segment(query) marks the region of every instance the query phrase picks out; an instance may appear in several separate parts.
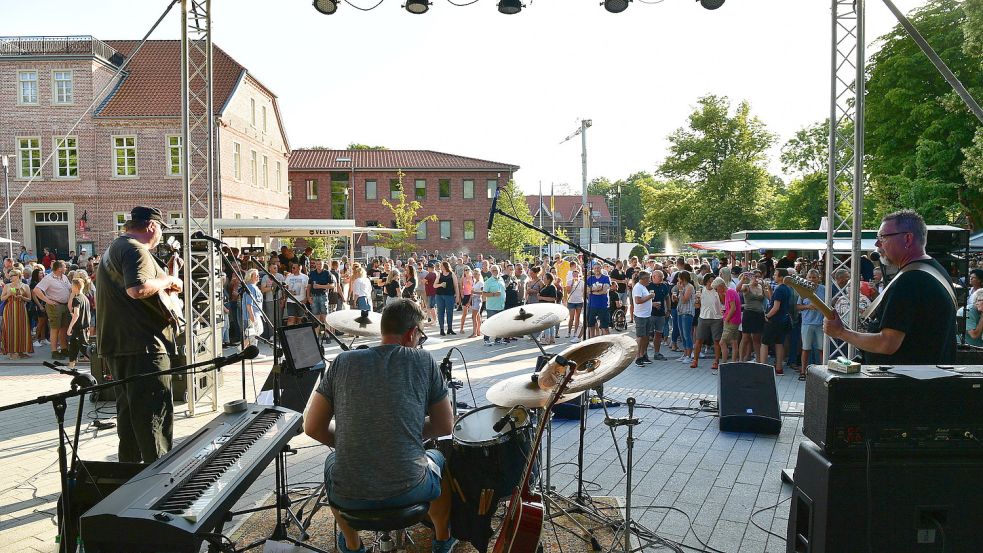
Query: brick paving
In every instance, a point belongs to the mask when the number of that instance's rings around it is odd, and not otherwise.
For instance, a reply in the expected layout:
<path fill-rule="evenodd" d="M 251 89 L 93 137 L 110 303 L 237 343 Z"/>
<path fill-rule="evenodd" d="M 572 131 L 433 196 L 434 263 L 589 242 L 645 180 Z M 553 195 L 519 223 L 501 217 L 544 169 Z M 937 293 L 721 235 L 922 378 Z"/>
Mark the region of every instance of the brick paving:
<path fill-rule="evenodd" d="M 717 379 L 707 368 L 694 369 L 673 360 L 642 367 L 633 365 L 605 385 L 605 395 L 622 402 L 630 395 L 638 401 L 633 489 L 633 517 L 661 536 L 701 549 L 700 541 L 726 553 L 785 552 L 784 540 L 771 536 L 750 523 L 752 513 L 786 499 L 777 507 L 754 515 L 756 524 L 785 536 L 791 488 L 780 481 L 780 470 L 793 466 L 801 431 L 804 384 L 791 375 L 778 378 L 778 391 L 784 415 L 780 436 L 721 433 L 711 413 L 680 414 L 664 408 L 698 405 L 698 399 L 716 399 Z M 55 418 L 49 405 L 34 405 L 0 415 L 0 552 L 56 551 L 53 513 L 59 490 Z M 433 335 L 426 347 L 439 361 L 453 345 L 463 352 L 477 405 L 485 405 L 486 388 L 503 378 L 532 371 L 538 350 L 528 339 L 503 346 L 484 347 L 479 339 L 443 340 Z M 625 496 L 625 479 L 601 408 L 589 411 L 584 460 L 585 493 L 598 496 Z M 8 404 L 66 390 L 71 380 L 40 366 L 47 353 L 41 348 L 32 360 L 0 363 L 0 403 Z M 574 421 L 556 419 L 553 428 L 553 483 L 562 494 L 575 494 L 579 425 Z M 301 435 L 290 442 L 299 451 L 288 458 L 291 485 L 300 487 L 320 481 L 326 448 Z M 87 402 L 79 450 L 84 460 L 115 460 L 117 441 L 114 429 L 98 431 L 89 424 L 96 404 Z M 272 464 L 236 505 L 238 509 L 265 502 L 274 486 Z M 216 415 L 202 406 L 196 417 L 188 417 L 180 403 L 174 430 L 176 441 L 189 435 Z M 238 366 L 227 367 L 219 402 L 240 398 L 242 383 Z M 247 391 L 260 387 L 271 369 L 269 358 L 253 364 L 247 375 Z M 457 400 L 475 405 L 466 383 Z M 455 376 L 466 381 L 464 365 L 455 357 Z M 547 350 L 557 353 L 571 344 L 562 338 Z M 608 408 L 611 416 L 626 416 L 626 406 Z M 68 411 L 72 433 L 77 402 L 72 401 Z M 618 447 L 624 448 L 626 429 L 618 428 Z M 328 349 L 329 358 L 339 351 L 334 347 Z"/>

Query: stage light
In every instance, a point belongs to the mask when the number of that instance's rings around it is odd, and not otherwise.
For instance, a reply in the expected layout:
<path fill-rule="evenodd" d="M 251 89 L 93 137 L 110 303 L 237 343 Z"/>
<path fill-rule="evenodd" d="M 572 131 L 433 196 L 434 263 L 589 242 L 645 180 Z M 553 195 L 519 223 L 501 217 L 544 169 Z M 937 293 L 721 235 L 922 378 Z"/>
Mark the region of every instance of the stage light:
<path fill-rule="evenodd" d="M 498 3 L 498 8 L 499 12 L 505 14 L 510 14 L 508 15 L 519 13 L 524 6 L 521 4 L 521 0 L 500 0 Z"/>
<path fill-rule="evenodd" d="M 723 5 L 725 0 L 698 0 L 704 8 L 710 10 L 714 10 L 719 8 Z"/>
<path fill-rule="evenodd" d="M 336 0 L 314 0 L 313 5 L 317 11 L 323 14 L 328 15 L 334 14 L 337 10 L 338 4 Z"/>
<path fill-rule="evenodd" d="M 431 3 L 424 0 L 408 0 L 403 7 L 409 12 L 413 14 L 422 14 L 428 11 L 429 7 Z"/>
<path fill-rule="evenodd" d="M 607 11 L 611 13 L 621 13 L 627 9 L 628 5 L 631 0 L 605 0 L 602 4 Z"/>

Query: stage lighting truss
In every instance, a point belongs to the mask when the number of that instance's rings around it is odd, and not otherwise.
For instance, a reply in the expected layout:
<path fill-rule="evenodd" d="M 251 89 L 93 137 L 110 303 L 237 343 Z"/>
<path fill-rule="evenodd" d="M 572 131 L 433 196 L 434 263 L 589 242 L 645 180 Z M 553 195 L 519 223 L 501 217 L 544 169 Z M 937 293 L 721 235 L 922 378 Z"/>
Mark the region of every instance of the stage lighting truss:
<path fill-rule="evenodd" d="M 498 11 L 503 14 L 510 15 L 519 13 L 526 5 L 520 0 L 497 0 Z M 425 14 L 433 3 L 427 0 L 406 0 L 402 7 L 412 14 L 416 15 Z M 313 0 L 313 6 L 319 12 L 326 15 L 330 15 L 336 13 L 341 0 Z M 600 4 L 607 11 L 611 13 L 620 13 L 625 11 L 633 0 L 603 0 Z M 716 10 L 724 4 L 725 0 L 694 0 L 708 10 Z M 362 11 L 370 11 L 380 6 L 385 0 L 379 0 L 373 7 L 365 8 L 344 0 L 352 6 Z M 480 0 L 471 0 L 460 3 L 453 0 L 446 0 L 452 5 L 458 7 L 470 6 Z M 653 1 L 639 0 L 639 2 L 646 4 L 659 4 L 666 0 L 657 0 Z"/>
<path fill-rule="evenodd" d="M 334 14 L 337 10 L 338 6 L 338 2 L 335 0 L 314 0 L 313 3 L 314 8 L 319 12 L 323 14 L 328 15 Z"/>

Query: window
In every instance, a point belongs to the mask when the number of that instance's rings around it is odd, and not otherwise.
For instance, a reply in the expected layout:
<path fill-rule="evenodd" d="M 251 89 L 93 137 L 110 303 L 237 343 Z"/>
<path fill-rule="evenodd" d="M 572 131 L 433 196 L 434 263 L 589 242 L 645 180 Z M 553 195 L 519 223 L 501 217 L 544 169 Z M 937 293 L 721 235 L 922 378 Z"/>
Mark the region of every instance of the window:
<path fill-rule="evenodd" d="M 136 136 L 113 136 L 114 156 L 114 177 L 137 177 Z"/>
<path fill-rule="evenodd" d="M 37 82 L 38 76 L 37 71 L 18 71 L 18 103 L 23 104 L 38 104 L 38 91 Z"/>
<path fill-rule="evenodd" d="M 439 179 L 439 199 L 450 199 L 451 195 L 451 187 L 449 179 Z"/>
<path fill-rule="evenodd" d="M 237 182 L 242 180 L 241 161 L 241 143 L 233 142 L 232 154 L 233 158 L 233 170 L 234 178 Z"/>
<path fill-rule="evenodd" d="M 282 175 L 281 162 L 276 160 L 275 165 L 274 180 L 275 189 L 278 193 L 281 188 Z"/>
<path fill-rule="evenodd" d="M 240 213 L 234 213 L 234 219 L 240 219 L 242 218 L 242 214 Z"/>
<path fill-rule="evenodd" d="M 121 233 L 124 229 L 124 225 L 128 217 L 128 214 L 124 212 L 115 212 L 114 215 L 114 227 L 117 233 Z"/>
<path fill-rule="evenodd" d="M 427 240 L 427 221 L 422 221 L 417 224 L 416 235 L 417 240 Z"/>
<path fill-rule="evenodd" d="M 310 180 L 306 180 L 306 196 L 307 200 L 318 200 L 318 182 L 315 178 Z"/>
<path fill-rule="evenodd" d="M 342 172 L 331 172 L 331 219 L 343 219 L 347 218 L 347 212 L 349 185 L 349 174 Z"/>
<path fill-rule="evenodd" d="M 400 181 L 397 179 L 390 179 L 390 199 L 394 199 L 398 200 L 401 196 L 402 193 Z"/>
<path fill-rule="evenodd" d="M 474 199 L 474 179 L 467 179 L 463 181 L 463 195 L 464 199 Z"/>
<path fill-rule="evenodd" d="M 267 108 L 265 105 L 261 107 L 261 116 L 262 130 L 264 133 L 267 132 Z"/>
<path fill-rule="evenodd" d="M 439 230 L 441 239 L 451 239 L 451 221 L 443 220 L 439 222 Z"/>
<path fill-rule="evenodd" d="M 78 165 L 78 146 L 77 137 L 55 138 L 56 158 L 55 178 L 79 178 Z"/>
<path fill-rule="evenodd" d="M 268 156 L 264 155 L 262 159 L 262 184 L 263 188 L 269 188 L 269 161 Z"/>
<path fill-rule="evenodd" d="M 178 135 L 167 135 L 168 161 L 167 176 L 178 176 L 182 174 L 182 137 Z"/>
<path fill-rule="evenodd" d="M 426 199 L 426 180 L 422 179 L 417 179 L 415 182 L 415 198 L 419 200 Z"/>
<path fill-rule="evenodd" d="M 167 214 L 168 222 L 172 225 L 177 226 L 182 219 L 183 219 L 182 212 L 178 211 L 169 211 Z"/>
<path fill-rule="evenodd" d="M 17 138 L 18 173 L 19 178 L 41 177 L 41 151 L 39 138 Z"/>
<path fill-rule="evenodd" d="M 475 220 L 464 220 L 464 240 L 474 240 L 475 236 Z"/>
<path fill-rule="evenodd" d="M 52 72 L 53 84 L 53 103 L 58 104 L 69 104 L 73 103 L 73 74 L 72 70 L 57 70 Z"/>
<path fill-rule="evenodd" d="M 292 200 L 292 184 L 293 183 L 288 180 L 287 186 L 287 190 L 288 200 Z"/>
<path fill-rule="evenodd" d="M 495 193 L 498 185 L 498 181 L 494 179 L 487 179 L 487 196 L 489 199 L 494 198 Z"/>
<path fill-rule="evenodd" d="M 365 180 L 365 200 L 373 200 L 377 199 L 377 184 L 376 180 Z"/>
<path fill-rule="evenodd" d="M 250 98 L 250 122 L 253 127 L 256 127 L 256 102 L 254 98 Z"/>
<path fill-rule="evenodd" d="M 257 186 L 258 182 L 258 178 L 257 174 L 258 170 L 257 165 L 257 160 L 258 156 L 256 150 L 250 150 L 250 185 Z"/>

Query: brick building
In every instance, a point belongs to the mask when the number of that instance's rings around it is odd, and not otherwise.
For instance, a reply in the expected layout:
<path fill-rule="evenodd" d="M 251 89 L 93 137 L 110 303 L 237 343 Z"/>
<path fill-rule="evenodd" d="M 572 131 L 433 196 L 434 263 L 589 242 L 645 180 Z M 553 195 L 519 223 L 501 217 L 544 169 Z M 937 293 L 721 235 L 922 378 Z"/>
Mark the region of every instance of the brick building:
<path fill-rule="evenodd" d="M 116 234 L 134 204 L 158 206 L 172 219 L 182 218 L 183 194 L 181 154 L 180 40 L 148 41 L 116 80 L 115 74 L 140 41 L 101 41 L 89 36 L 69 37 L 0 37 L 0 127 L 0 153 L 10 157 L 10 198 L 25 191 L 11 208 L 13 238 L 37 252 L 46 245 L 64 255 L 69 250 L 102 251 Z M 289 146 L 281 123 L 276 96 L 219 47 L 213 47 L 213 92 L 216 126 L 215 158 L 216 217 L 286 218 L 288 210 L 286 183 Z M 24 191 L 32 174 L 38 175 Z M 85 110 L 96 99 L 93 110 Z"/>
<path fill-rule="evenodd" d="M 583 248 L 587 246 L 586 241 L 581 242 L 581 229 L 583 225 L 583 195 L 560 195 L 552 196 L 527 195 L 526 200 L 534 223 L 548 229 L 554 228 L 563 230 L 572 242 L 579 243 Z M 618 241 L 617 219 L 610 212 L 603 196 L 597 195 L 588 195 L 587 200 L 591 207 L 592 213 L 591 224 L 592 228 L 597 229 L 593 234 L 592 242 L 601 243 L 614 243 Z M 553 209 L 551 211 L 551 197 Z"/>
<path fill-rule="evenodd" d="M 439 220 L 422 223 L 414 239 L 418 250 L 492 252 L 493 248 L 487 240 L 487 220 L 495 188 L 506 184 L 520 167 L 514 165 L 425 150 L 346 150 L 301 149 L 292 151 L 289 167 L 289 177 L 291 189 L 290 218 L 317 218 L 354 219 L 359 226 L 393 226 L 392 212 L 382 203 L 383 199 L 398 200 L 397 172 L 403 171 L 403 186 L 408 198 L 421 202 L 420 216 L 436 215 Z M 363 238 L 356 248 L 372 245 Z M 351 188 L 353 172 L 354 176 L 354 195 Z"/>

